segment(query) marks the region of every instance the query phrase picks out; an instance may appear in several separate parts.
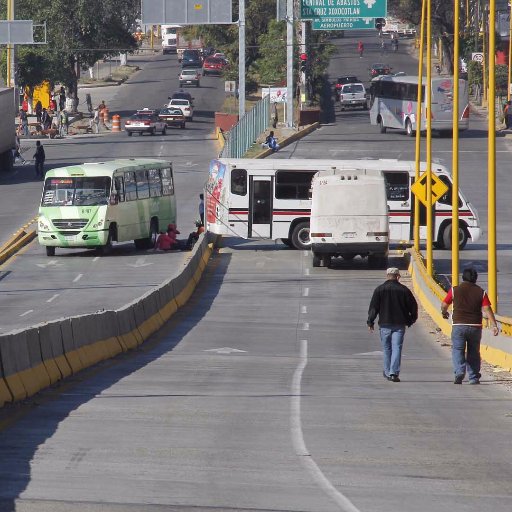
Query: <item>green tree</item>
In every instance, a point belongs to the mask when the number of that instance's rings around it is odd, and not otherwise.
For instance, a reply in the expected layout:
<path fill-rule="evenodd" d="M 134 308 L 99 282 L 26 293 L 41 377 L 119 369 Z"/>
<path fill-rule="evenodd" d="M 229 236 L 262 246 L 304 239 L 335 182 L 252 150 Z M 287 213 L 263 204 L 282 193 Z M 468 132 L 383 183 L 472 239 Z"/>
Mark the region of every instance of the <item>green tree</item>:
<path fill-rule="evenodd" d="M 75 0 L 71 3 L 67 0 L 18 0 L 16 6 L 16 18 L 21 19 L 31 19 L 36 23 L 46 22 L 47 32 L 47 45 L 21 47 L 18 54 L 19 84 L 32 86 L 38 84 L 43 79 L 66 84 L 71 97 L 76 98 L 78 81 L 80 70 L 92 65 L 99 59 L 116 54 L 120 51 L 130 51 L 136 48 L 137 44 L 132 34 L 132 28 L 139 13 L 139 0 Z"/>
<path fill-rule="evenodd" d="M 269 24 L 267 32 L 260 34 L 258 40 L 260 57 L 256 59 L 252 67 L 252 72 L 257 77 L 259 82 L 266 84 L 275 84 L 285 82 L 287 69 L 286 62 L 286 26 L 285 22 L 279 22 L 275 20 L 271 20 Z"/>

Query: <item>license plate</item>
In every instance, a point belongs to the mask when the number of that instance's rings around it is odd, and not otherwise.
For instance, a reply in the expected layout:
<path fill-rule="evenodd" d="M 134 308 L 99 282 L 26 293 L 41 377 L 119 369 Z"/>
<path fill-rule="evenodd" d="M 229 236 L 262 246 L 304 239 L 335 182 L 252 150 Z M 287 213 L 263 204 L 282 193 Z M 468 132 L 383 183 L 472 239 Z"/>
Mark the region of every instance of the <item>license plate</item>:
<path fill-rule="evenodd" d="M 132 126 L 136 127 L 140 127 L 145 126 L 141 123 L 133 123 Z"/>
<path fill-rule="evenodd" d="M 66 240 L 71 241 L 75 239 L 75 236 L 73 235 L 65 235 L 64 238 Z"/>
<path fill-rule="evenodd" d="M 352 100 L 351 103 L 357 103 L 357 101 L 356 100 Z"/>

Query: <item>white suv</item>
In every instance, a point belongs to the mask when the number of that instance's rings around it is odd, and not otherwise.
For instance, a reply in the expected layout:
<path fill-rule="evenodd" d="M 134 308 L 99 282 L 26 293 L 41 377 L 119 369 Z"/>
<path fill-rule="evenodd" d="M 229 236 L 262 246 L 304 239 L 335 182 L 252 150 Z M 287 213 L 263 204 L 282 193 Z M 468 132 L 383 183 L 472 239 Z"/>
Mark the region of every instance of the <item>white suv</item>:
<path fill-rule="evenodd" d="M 347 107 L 361 107 L 366 111 L 368 107 L 367 104 L 366 91 L 364 85 L 361 83 L 351 83 L 345 84 L 339 89 L 339 99 L 341 111 L 342 110 Z"/>

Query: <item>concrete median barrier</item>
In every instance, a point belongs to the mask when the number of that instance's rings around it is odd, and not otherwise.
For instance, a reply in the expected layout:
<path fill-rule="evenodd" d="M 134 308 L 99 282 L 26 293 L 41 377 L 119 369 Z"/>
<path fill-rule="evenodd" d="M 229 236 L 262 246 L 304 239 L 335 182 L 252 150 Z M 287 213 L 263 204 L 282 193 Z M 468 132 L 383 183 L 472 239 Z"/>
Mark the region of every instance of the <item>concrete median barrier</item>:
<path fill-rule="evenodd" d="M 65 378 L 73 374 L 72 369 L 65 355 L 60 320 L 39 325 L 39 336 L 43 362 L 54 361 L 60 373 L 60 378 Z"/>
<path fill-rule="evenodd" d="M 62 336 L 62 341 L 64 349 L 64 353 L 73 373 L 77 373 L 78 372 L 88 365 L 88 356 L 84 351 L 75 345 L 72 326 L 71 319 L 68 318 L 59 320 Z"/>
<path fill-rule="evenodd" d="M 0 405 L 25 399 L 52 384 L 102 360 L 113 357 L 123 351 L 134 349 L 162 327 L 176 311 L 188 301 L 200 279 L 214 247 L 207 235 L 202 234 L 178 276 L 165 282 L 158 288 L 149 292 L 139 299 L 115 311 L 104 311 L 93 314 L 64 318 L 0 336 Z M 18 237 L 16 243 L 24 238 Z"/>
<path fill-rule="evenodd" d="M 172 283 L 172 280 L 168 280 L 158 289 L 160 306 L 160 314 L 165 323 L 176 313 L 178 307 L 174 295 Z"/>
<path fill-rule="evenodd" d="M 134 309 L 132 303 L 120 309 L 116 310 L 116 315 L 120 342 L 125 350 L 135 349 L 143 341 L 137 326 L 135 319 Z"/>
<path fill-rule="evenodd" d="M 27 368 L 29 359 L 26 345 L 23 347 L 19 340 L 18 336 L 12 333 L 10 333 L 0 336 L 0 353 L 5 381 L 13 398 L 14 401 L 19 401 L 25 399 L 28 395 L 22 378 L 19 372 Z"/>

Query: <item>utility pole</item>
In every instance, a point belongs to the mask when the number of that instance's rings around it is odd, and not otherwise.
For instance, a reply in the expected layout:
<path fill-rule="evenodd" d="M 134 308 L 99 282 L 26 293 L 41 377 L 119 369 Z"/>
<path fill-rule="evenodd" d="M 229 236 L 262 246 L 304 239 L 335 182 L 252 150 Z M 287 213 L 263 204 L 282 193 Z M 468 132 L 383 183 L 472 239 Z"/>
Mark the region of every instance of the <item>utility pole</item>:
<path fill-rule="evenodd" d="M 286 126 L 290 128 L 293 127 L 293 59 L 294 19 L 294 0 L 287 0 L 287 15 L 286 19 L 287 25 L 287 86 L 286 109 Z"/>
<path fill-rule="evenodd" d="M 238 91 L 239 105 L 239 120 L 245 115 L 245 91 L 246 87 L 245 82 L 245 70 L 246 66 L 245 49 L 245 0 L 239 0 L 239 82 L 238 86 L 239 92 Z"/>
<path fill-rule="evenodd" d="M 7 44 L 7 65 L 6 86 L 11 88 L 11 83 L 15 81 L 15 72 L 14 74 L 15 66 L 15 48 L 14 44 Z M 7 20 L 12 22 L 15 18 L 14 5 L 14 0 L 7 0 Z"/>

